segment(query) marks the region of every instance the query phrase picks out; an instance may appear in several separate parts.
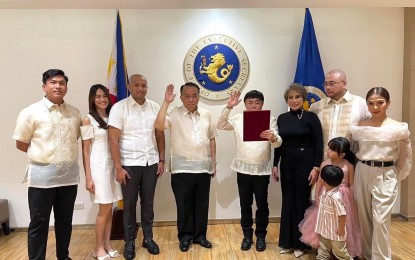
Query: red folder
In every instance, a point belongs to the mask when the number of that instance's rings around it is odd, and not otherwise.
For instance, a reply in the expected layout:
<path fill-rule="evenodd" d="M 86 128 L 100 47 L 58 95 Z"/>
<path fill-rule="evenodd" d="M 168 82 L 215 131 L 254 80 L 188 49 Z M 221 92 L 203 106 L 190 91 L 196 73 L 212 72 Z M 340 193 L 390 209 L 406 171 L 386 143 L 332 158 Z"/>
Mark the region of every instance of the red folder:
<path fill-rule="evenodd" d="M 270 118 L 271 114 L 270 110 L 260 110 L 258 111 L 244 111 L 243 116 L 243 141 L 268 141 L 268 140 L 260 137 L 261 132 L 265 131 L 270 129 Z"/>

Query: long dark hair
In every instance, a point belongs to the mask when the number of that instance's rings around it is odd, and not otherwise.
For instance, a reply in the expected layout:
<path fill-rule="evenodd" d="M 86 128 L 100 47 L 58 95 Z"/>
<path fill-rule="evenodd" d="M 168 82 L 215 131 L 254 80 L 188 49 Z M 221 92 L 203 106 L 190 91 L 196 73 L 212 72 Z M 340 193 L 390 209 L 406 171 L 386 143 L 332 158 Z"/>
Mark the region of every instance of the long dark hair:
<path fill-rule="evenodd" d="M 346 138 L 342 137 L 338 137 L 331 139 L 328 144 L 329 149 L 336 152 L 340 155 L 342 153 L 346 154 L 344 158 L 352 164 L 354 164 L 356 159 L 355 155 L 353 153 L 350 148 L 350 143 Z"/>
<path fill-rule="evenodd" d="M 108 127 L 107 123 L 103 120 L 99 114 L 95 105 L 95 97 L 98 90 L 99 88 L 103 91 L 107 98 L 109 103 L 106 109 L 106 111 L 109 115 L 112 105 L 108 89 L 104 86 L 100 84 L 96 84 L 92 86 L 91 87 L 89 93 L 89 99 L 88 97 L 89 105 L 89 114 L 99 123 L 99 127 L 106 129 L 108 128 Z"/>
<path fill-rule="evenodd" d="M 375 87 L 371 89 L 370 89 L 367 94 L 366 97 L 366 101 L 368 101 L 369 97 L 373 95 L 378 95 L 386 100 L 386 102 L 389 102 L 390 100 L 390 95 L 388 91 L 385 88 L 381 87 Z"/>

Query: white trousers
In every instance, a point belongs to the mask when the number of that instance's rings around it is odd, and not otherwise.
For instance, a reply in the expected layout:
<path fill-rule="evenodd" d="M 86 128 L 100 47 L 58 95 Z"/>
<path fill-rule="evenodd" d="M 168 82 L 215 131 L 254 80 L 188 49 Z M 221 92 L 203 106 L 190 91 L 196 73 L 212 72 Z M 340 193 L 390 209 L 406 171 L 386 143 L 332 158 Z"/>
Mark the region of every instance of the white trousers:
<path fill-rule="evenodd" d="M 389 232 L 393 204 L 396 200 L 398 191 L 397 186 L 396 170 L 395 166 L 387 167 L 372 167 L 359 162 L 356 167 L 354 183 L 354 196 L 358 209 L 358 214 L 363 237 L 363 245 L 362 252 L 364 259 L 380 260 L 383 259 L 391 259 L 392 255 L 390 243 Z"/>

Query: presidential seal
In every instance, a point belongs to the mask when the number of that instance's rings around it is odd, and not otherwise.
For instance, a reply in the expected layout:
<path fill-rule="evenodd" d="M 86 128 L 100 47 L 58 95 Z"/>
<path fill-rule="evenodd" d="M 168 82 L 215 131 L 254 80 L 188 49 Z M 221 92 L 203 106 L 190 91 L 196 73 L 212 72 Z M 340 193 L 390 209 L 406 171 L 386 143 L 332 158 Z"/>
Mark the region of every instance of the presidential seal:
<path fill-rule="evenodd" d="M 312 103 L 314 103 L 326 97 L 325 93 L 320 89 L 316 87 L 312 86 L 304 86 L 305 90 L 306 88 L 307 94 L 306 101 L 304 102 L 303 107 L 306 110 L 308 110 Z"/>
<path fill-rule="evenodd" d="M 248 58 L 242 46 L 237 41 L 230 37 L 216 34 L 203 37 L 194 44 L 189 50 L 184 60 L 183 68 L 185 81 L 195 83 L 200 86 L 200 95 L 206 99 L 215 100 L 220 100 L 227 99 L 233 91 L 241 91 L 248 81 L 249 75 L 249 63 Z"/>

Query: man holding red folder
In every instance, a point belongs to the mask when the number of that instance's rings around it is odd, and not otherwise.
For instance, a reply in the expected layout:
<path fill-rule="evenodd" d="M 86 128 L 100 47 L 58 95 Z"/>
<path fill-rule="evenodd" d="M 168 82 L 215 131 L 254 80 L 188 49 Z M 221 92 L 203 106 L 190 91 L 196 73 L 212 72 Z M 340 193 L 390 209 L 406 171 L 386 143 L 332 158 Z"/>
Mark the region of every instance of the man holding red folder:
<path fill-rule="evenodd" d="M 227 105 L 220 116 L 216 127 L 221 130 L 234 131 L 236 146 L 236 155 L 232 163 L 231 169 L 237 172 L 237 180 L 240 199 L 241 215 L 241 225 L 244 236 L 241 246 L 241 250 L 249 250 L 253 243 L 253 224 L 252 211 L 253 197 L 255 196 L 257 207 L 255 216 L 256 222 L 255 234 L 257 238 L 256 245 L 256 251 L 264 251 L 266 247 L 265 239 L 267 231 L 269 213 L 268 200 L 268 187 L 272 170 L 272 166 L 270 162 L 271 156 L 271 147 L 277 148 L 281 145 L 282 141 L 281 137 L 277 134 L 277 126 L 275 117 L 270 117 L 268 111 L 268 118 L 262 117 L 263 112 L 264 95 L 255 89 L 247 93 L 244 98 L 245 107 L 249 114 L 249 120 L 246 112 L 243 114 L 238 114 L 230 118 L 229 115 L 232 109 L 240 103 L 240 92 L 233 92 L 229 98 Z M 256 119 L 260 121 L 267 120 L 269 129 L 264 129 L 262 132 L 258 132 L 255 141 L 247 141 L 246 136 L 251 136 L 248 140 L 252 140 L 251 135 L 243 132 L 252 132 L 252 128 L 247 126 L 257 124 L 264 125 L 264 122 L 245 122 L 243 121 Z"/>

